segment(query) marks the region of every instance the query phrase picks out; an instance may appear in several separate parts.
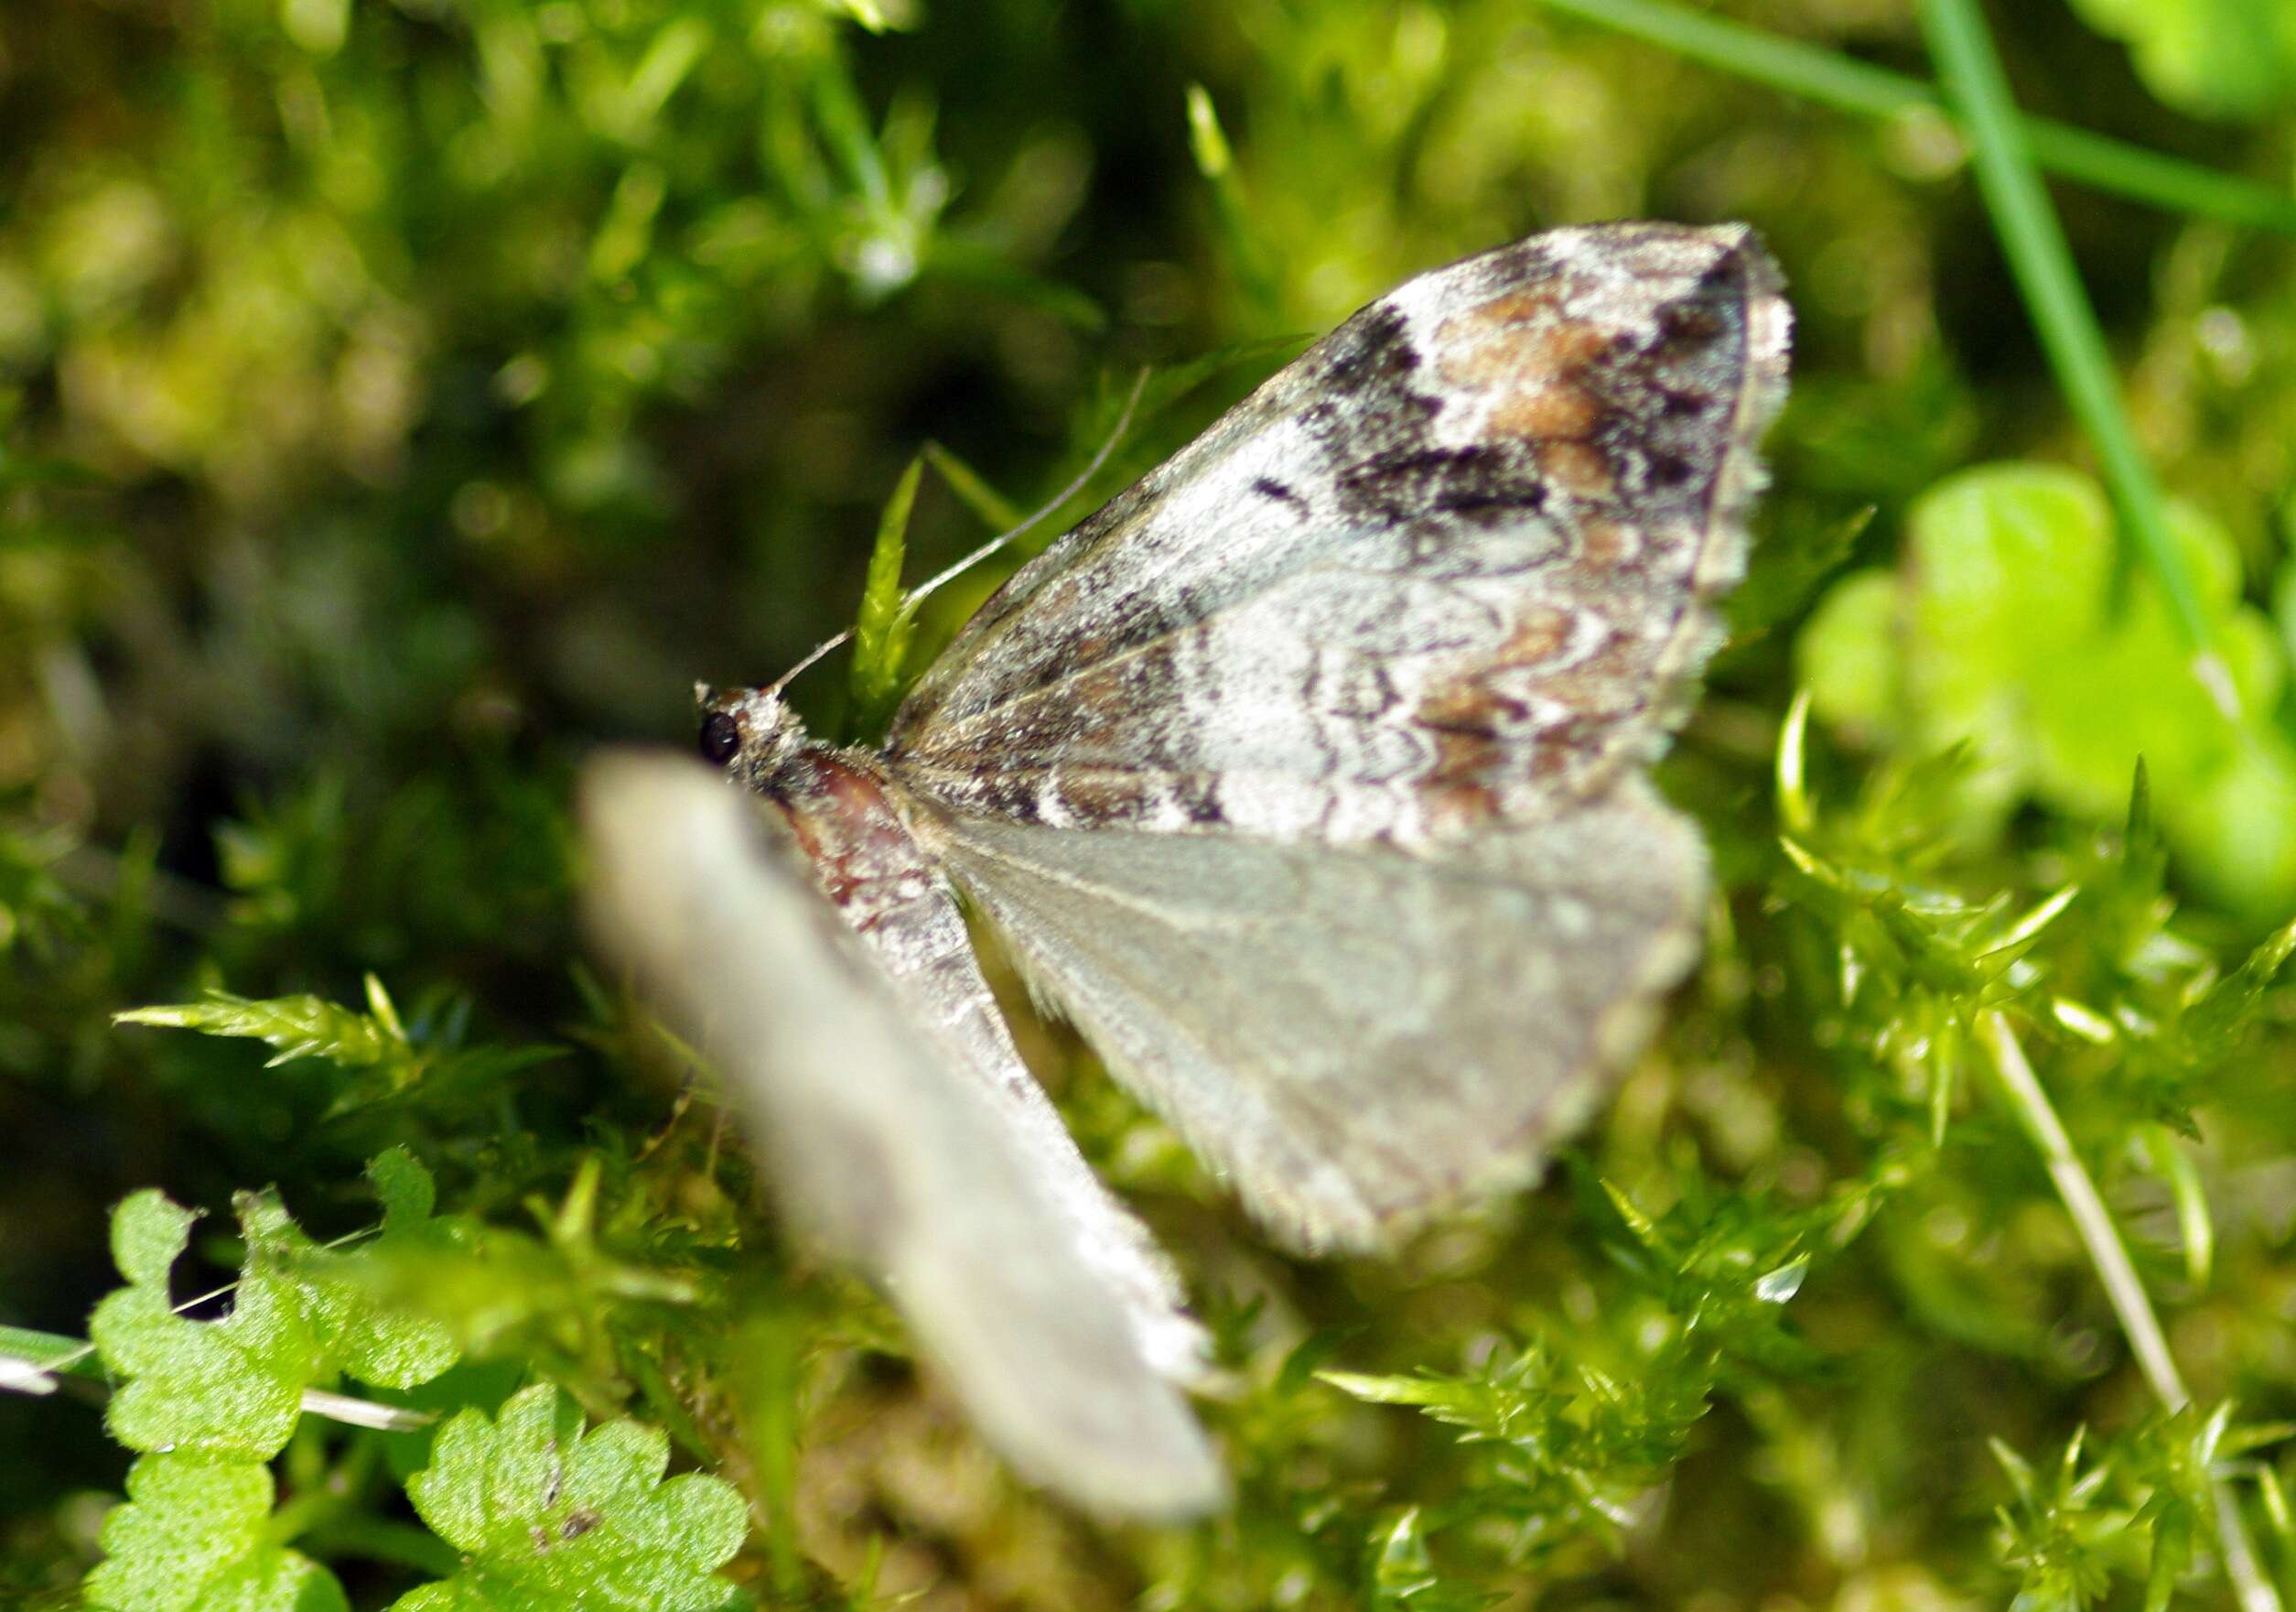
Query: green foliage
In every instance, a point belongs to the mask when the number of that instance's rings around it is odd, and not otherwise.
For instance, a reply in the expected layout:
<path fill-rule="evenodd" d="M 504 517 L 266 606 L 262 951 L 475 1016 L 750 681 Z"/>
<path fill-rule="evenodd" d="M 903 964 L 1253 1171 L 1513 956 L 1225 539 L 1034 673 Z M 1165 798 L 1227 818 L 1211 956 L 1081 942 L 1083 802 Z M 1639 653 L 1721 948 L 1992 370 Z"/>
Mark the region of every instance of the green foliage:
<path fill-rule="evenodd" d="M 136 1194 L 113 1217 L 114 1254 L 129 1285 L 99 1304 L 91 1329 L 102 1364 L 118 1380 L 108 1423 L 121 1443 L 146 1451 L 129 1475 L 129 1501 L 105 1521 L 104 1559 L 89 1580 L 95 1604 L 126 1612 L 177 1607 L 288 1608 L 314 1612 L 348 1604 L 327 1569 L 285 1546 L 292 1529 L 273 1513 L 274 1477 L 262 1463 L 284 1448 L 311 1404 L 305 1389 L 343 1374 L 380 1389 L 414 1390 L 442 1377 L 462 1352 L 444 1325 L 415 1312 L 378 1271 L 452 1260 L 473 1229 L 435 1221 L 433 1179 L 409 1154 L 380 1155 L 369 1174 L 384 1209 L 381 1232 L 350 1255 L 315 1247 L 270 1194 L 243 1194 L 239 1215 L 245 1262 L 222 1321 L 189 1321 L 169 1302 L 167 1278 L 196 1217 L 156 1193 Z M 738 1548 L 748 1530 L 744 1505 L 730 1486 L 695 1474 L 663 1481 L 670 1444 L 661 1431 L 626 1421 L 585 1433 L 579 1409 L 547 1384 L 512 1395 L 493 1420 L 467 1408 L 438 1431 L 406 1489 L 418 1515 L 463 1555 L 456 1575 L 411 1592 L 396 1604 L 404 1607 L 719 1607 L 729 1591 L 710 1574 Z"/>
<path fill-rule="evenodd" d="M 1761 84 L 1849 114 L 1885 122 L 1918 124 L 1946 108 L 1937 87 L 1919 78 L 1670 0 L 1543 0 L 1548 8 L 1642 38 L 1664 49 Z M 2054 119 L 2021 113 L 2017 119 L 2034 164 L 2067 179 L 2174 211 L 2287 234 L 2296 233 L 2296 207 L 2273 188 Z"/>
<path fill-rule="evenodd" d="M 2296 97 L 2296 18 L 2283 6 L 2254 0 L 2074 0 L 2075 8 L 2096 28 L 2127 41 L 2136 67 L 2155 94 L 2183 111 L 2204 116 L 2253 119 L 2287 108 Z"/>
<path fill-rule="evenodd" d="M 105 1612 L 348 1612 L 350 1602 L 329 1570 L 269 1536 L 275 1480 L 262 1465 L 183 1453 L 146 1455 L 130 1470 L 127 1502 L 105 1518 L 102 1540 L 107 1559 L 91 1573 L 86 1587 L 88 1604 Z"/>
<path fill-rule="evenodd" d="M 462 1046 L 464 1025 L 458 1014 L 443 1015 L 440 1023 L 418 1023 L 419 1034 L 410 1033 L 381 981 L 370 973 L 364 982 L 369 1012 L 362 1014 L 309 994 L 258 1001 L 212 989 L 202 1002 L 137 1009 L 113 1015 L 118 1023 L 191 1029 L 211 1035 L 262 1040 L 277 1050 L 266 1068 L 309 1059 L 321 1060 L 351 1077 L 333 1084 L 329 1117 L 415 1094 L 435 1100 L 463 1091 L 484 1089 L 557 1054 L 552 1047 Z"/>
<path fill-rule="evenodd" d="M 1662 1218 L 1653 1218 L 1616 1185 L 1601 1184 L 1614 1232 L 1609 1252 L 1629 1279 L 1600 1346 L 1582 1334 L 1568 1347 L 1543 1342 L 1518 1349 L 1494 1347 L 1469 1371 L 1453 1374 L 1424 1369 L 1404 1377 L 1322 1370 L 1320 1379 L 1365 1401 L 1417 1406 L 1470 1446 L 1464 1492 L 1440 1516 L 1448 1526 L 1503 1527 L 1510 1565 L 1545 1561 L 1587 1542 L 1619 1549 L 1690 1443 L 1718 1390 L 1744 1391 L 1772 1373 L 1790 1380 L 1814 1370 L 1819 1358 L 1784 1320 L 1817 1260 L 1838 1254 L 1870 1214 L 1870 1192 L 1850 1189 L 1814 1211 L 1715 1191 L 1698 1182 Z"/>
<path fill-rule="evenodd" d="M 922 458 L 911 462 L 885 506 L 871 555 L 855 631 L 855 646 L 851 683 L 857 726 L 864 734 L 880 732 L 905 686 L 902 674 L 914 628 L 916 606 L 909 598 L 901 579 L 908 525 L 924 461 Z"/>
<path fill-rule="evenodd" d="M 410 1388 L 436 1378 L 456 1361 L 458 1350 L 438 1324 L 378 1306 L 350 1271 L 354 1261 L 314 1247 L 269 1193 L 243 1194 L 237 1209 L 247 1266 L 233 1289 L 232 1313 L 218 1322 L 183 1318 L 171 1300 L 168 1278 L 196 1217 L 156 1192 L 143 1192 L 123 1203 L 113 1216 L 113 1259 L 129 1283 L 96 1306 L 91 1335 L 106 1368 L 126 1380 L 112 1400 L 108 1424 L 121 1443 L 143 1450 L 196 1450 L 261 1459 L 276 1453 L 293 1430 L 303 1389 L 345 1372 L 378 1387 Z M 377 1159 L 372 1173 L 386 1206 L 382 1232 L 361 1259 L 370 1261 L 437 1242 L 430 1178 L 409 1156 L 395 1152 Z"/>
<path fill-rule="evenodd" d="M 455 1362 L 459 1351 L 441 1324 L 377 1304 L 367 1285 L 342 1270 L 345 1262 L 313 1246 L 271 1194 L 249 1195 L 241 1205 L 242 1233 L 248 1251 L 248 1268 L 238 1291 L 243 1295 L 262 1282 L 282 1280 L 293 1283 L 304 1321 L 325 1364 L 362 1382 L 383 1388 L 406 1389 L 432 1380 Z M 380 1235 L 362 1250 L 361 1262 L 389 1259 L 407 1250 L 437 1246 L 443 1228 L 431 1224 L 432 1186 L 428 1176 L 403 1152 L 378 1158 L 374 1172 L 385 1209 Z"/>
<path fill-rule="evenodd" d="M 155 1191 L 137 1194 L 120 1206 L 113 1217 L 113 1258 L 129 1283 L 100 1303 L 91 1321 L 92 1336 L 107 1365 L 128 1379 L 110 1405 L 106 1421 L 114 1436 L 132 1448 L 157 1451 L 189 1448 L 261 1459 L 278 1452 L 294 1428 L 303 1389 L 322 1375 L 321 1355 L 291 1288 L 278 1281 L 256 1283 L 240 1294 L 228 1318 L 213 1323 L 192 1322 L 176 1314 L 168 1288 L 168 1271 L 186 1246 L 194 1217 Z"/>
<path fill-rule="evenodd" d="M 2237 694 L 2241 720 L 2228 721 L 2190 669 L 2190 656 L 2149 578 L 2116 576 L 2109 512 L 2096 484 L 2075 471 L 2011 463 L 1965 471 L 1925 493 L 1907 514 L 1905 556 L 1898 571 L 1862 570 L 1835 583 L 1804 631 L 1796 655 L 1819 715 L 1867 741 L 1933 751 L 1965 742 L 1972 748 L 1966 797 L 1974 833 L 1989 833 L 2000 812 L 2032 795 L 2076 818 L 2105 819 L 2117 810 L 2139 758 L 2151 773 L 2171 844 L 2218 899 L 2266 916 L 2296 901 L 2296 839 L 2280 830 L 2296 817 L 2296 749 L 2275 718 L 2286 675 L 2286 657 L 2268 620 L 2242 600 L 2237 552 L 2223 529 L 2187 506 L 2174 511 L 2174 527 Z"/>
<path fill-rule="evenodd" d="M 2129 565 L 2143 567 L 2156 582 L 2170 616 L 2204 683 L 2221 684 L 2224 676 L 2195 587 L 2169 524 L 2159 478 L 2137 441 L 2093 302 L 2074 260 L 2061 218 L 2043 184 L 2000 56 L 1978 0 L 1924 0 L 1916 13 L 1947 104 L 1968 142 L 1972 178 L 2058 387 L 2095 454 Z"/>
<path fill-rule="evenodd" d="M 1513 1524 L 1523 1557 L 1544 1553 L 1590 1530 L 1612 1537 L 1635 1519 L 1635 1504 L 1656 1485 L 1684 1451 L 1690 1430 L 1707 1406 L 1672 1361 L 1655 1362 L 1647 1376 L 1622 1380 L 1562 1363 L 1545 1349 L 1494 1355 L 1477 1371 L 1459 1377 L 1430 1373 L 1407 1379 L 1325 1372 L 1324 1379 L 1362 1400 L 1421 1407 L 1431 1418 L 1460 1429 L 1462 1443 L 1494 1446 L 1479 1476 L 1477 1507 Z"/>
<path fill-rule="evenodd" d="M 82 933 L 83 911 L 54 874 L 54 865 L 70 848 L 61 836 L 51 833 L 36 838 L 0 830 L 0 956 L 20 949 L 51 956 L 60 944 Z"/>
<path fill-rule="evenodd" d="M 454 1578 L 414 1592 L 395 1604 L 404 1612 L 558 1607 L 655 1608 L 699 1612 L 728 1603 L 729 1587 L 711 1574 L 738 1548 L 747 1531 L 747 1512 L 735 1490 L 717 1479 L 691 1474 L 663 1482 L 669 1443 L 660 1431 L 626 1422 L 584 1431 L 578 1412 L 546 1384 L 514 1394 L 493 1419 L 465 1410 L 438 1433 L 430 1465 L 408 1482 L 408 1495 L 425 1521 L 465 1553 L 467 1564 Z"/>
<path fill-rule="evenodd" d="M 1997 1438 L 1989 1446 L 2010 1486 L 2011 1499 L 1996 1509 L 1999 1551 L 2021 1579 L 2015 1605 L 2040 1612 L 2075 1612 L 2103 1600 L 2117 1579 L 2141 1584 L 2146 1612 L 2169 1607 L 2207 1545 L 2215 1505 L 2211 1482 L 2220 1465 L 2251 1449 L 2285 1440 L 2296 1428 L 2281 1425 L 2234 1428 L 2229 1404 L 2204 1414 L 2195 1408 L 2149 1420 L 2091 1455 L 2086 1432 L 2077 1432 L 2041 1471 Z"/>

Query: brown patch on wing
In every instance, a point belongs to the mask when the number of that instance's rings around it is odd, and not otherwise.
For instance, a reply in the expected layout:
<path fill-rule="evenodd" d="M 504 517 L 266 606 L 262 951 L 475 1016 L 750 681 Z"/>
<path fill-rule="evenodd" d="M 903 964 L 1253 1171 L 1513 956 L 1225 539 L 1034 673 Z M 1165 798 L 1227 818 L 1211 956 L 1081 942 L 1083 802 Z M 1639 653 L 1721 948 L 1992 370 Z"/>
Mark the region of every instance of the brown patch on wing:
<path fill-rule="evenodd" d="M 1647 709 L 1652 643 L 1598 619 L 1599 635 L 1583 630 L 1588 616 L 1601 617 L 1599 609 L 1551 612 L 1568 624 L 1569 645 L 1579 652 L 1567 659 L 1525 654 L 1535 644 L 1551 641 L 1551 623 L 1516 632 L 1501 657 L 1447 681 L 1424 698 L 1415 713 L 1420 724 L 1437 733 L 1437 759 L 1422 783 L 1422 796 L 1430 822 L 1440 831 L 1482 821 L 1517 792 L 1574 772 L 1605 751 L 1621 723 Z M 1510 670 L 1531 672 L 1538 701 L 1536 724 L 1529 700 L 1493 686 L 1498 673 Z M 1490 797 L 1482 816 L 1462 814 L 1457 796 L 1469 786 Z"/>
<path fill-rule="evenodd" d="M 1145 811 L 1149 792 L 1148 781 L 1137 774 L 1102 769 L 1075 768 L 1057 773 L 1051 780 L 1065 816 L 1078 822 L 1095 827 L 1137 821 Z"/>
<path fill-rule="evenodd" d="M 1599 449 L 1585 441 L 1565 439 L 1537 441 L 1535 451 L 1541 471 L 1560 489 L 1580 502 L 1598 502 L 1612 499 L 1618 488 L 1608 457 Z"/>
<path fill-rule="evenodd" d="M 1444 831 L 1467 828 L 1490 821 L 1498 814 L 1500 800 L 1495 780 L 1505 761 L 1506 746 L 1491 730 L 1478 730 L 1471 716 L 1462 716 L 1458 726 L 1429 723 L 1436 740 L 1436 763 L 1419 782 L 1418 793 L 1429 820 Z"/>
<path fill-rule="evenodd" d="M 1590 568 L 1606 571 L 1619 568 L 1635 558 L 1645 546 L 1641 533 L 1632 525 L 1595 514 L 1584 518 L 1579 529 L 1579 557 Z"/>
<path fill-rule="evenodd" d="M 1493 298 L 1447 322 L 1444 333 L 1448 336 L 1453 327 L 1476 326 L 1507 327 L 1557 319 L 1560 317 L 1562 296 L 1560 287 L 1550 281 L 1515 289 Z"/>
<path fill-rule="evenodd" d="M 1582 660 L 1541 680 L 1541 692 L 1598 720 L 1612 720 L 1644 705 L 1649 678 L 1651 646 L 1648 642 L 1629 633 L 1613 631 L 1604 633 L 1599 644 Z"/>
<path fill-rule="evenodd" d="M 1560 766 L 1564 758 L 1539 746 L 1536 735 L 1525 728 L 1531 708 L 1493 685 L 1500 673 L 1533 670 L 1551 664 L 1570 646 L 1579 633 L 1579 611 L 1536 604 L 1525 611 L 1501 645 L 1472 666 L 1436 684 L 1422 698 L 1414 710 L 1414 720 L 1434 737 L 1435 762 L 1419 781 L 1418 791 L 1430 822 L 1441 831 L 1471 827 L 1499 815 L 1503 786 Z"/>
<path fill-rule="evenodd" d="M 1551 605 L 1533 603 L 1526 606 L 1491 661 L 1492 669 L 1536 666 L 1555 657 L 1572 640 L 1578 614 L 1570 610 Z"/>
<path fill-rule="evenodd" d="M 1492 693 L 1478 676 L 1457 678 L 1439 686 L 1423 698 L 1414 712 L 1417 724 L 1442 736 L 1461 736 L 1494 742 L 1505 720 L 1522 715 L 1519 703 Z"/>
<path fill-rule="evenodd" d="M 1576 384 L 1557 384 L 1523 386 L 1502 400 L 1490 417 L 1492 427 L 1500 431 L 1523 438 L 1580 441 L 1591 435 L 1602 417 L 1601 405 L 1592 394 Z"/>
<path fill-rule="evenodd" d="M 1583 611 L 1559 606 L 1534 602 L 1524 605 L 1504 641 L 1471 666 L 1437 683 L 1422 698 L 1415 714 L 1422 725 L 1439 729 L 1463 728 L 1480 731 L 1493 730 L 1486 719 L 1493 711 L 1515 720 L 1525 714 L 1519 702 L 1492 691 L 1489 680 L 1501 672 L 1533 669 L 1555 659 L 1575 638 Z"/>
<path fill-rule="evenodd" d="M 1662 354 L 1671 360 L 1696 355 L 1695 350 L 1686 354 L 1686 350 L 1702 349 L 1729 333 L 1730 326 L 1714 308 L 1691 301 L 1679 301 L 1661 306 L 1656 314 Z"/>
<path fill-rule="evenodd" d="M 1613 335 L 1601 327 L 1565 316 L 1558 290 L 1552 287 L 1509 292 L 1443 322 L 1437 338 L 1445 353 L 1439 371 L 1451 384 L 1492 395 L 1490 423 L 1494 431 L 1539 443 L 1543 468 L 1577 496 L 1601 496 L 1612 480 L 1598 451 L 1585 446 L 1603 423 L 1608 406 L 1590 380 L 1590 371 L 1613 346 Z M 1544 464 L 1551 448 L 1559 469 Z"/>
<path fill-rule="evenodd" d="M 1520 424 L 1526 435 L 1538 428 L 1534 422 L 1551 420 L 1556 435 L 1577 437 L 1590 431 L 1601 413 L 1601 403 L 1582 383 L 1588 365 L 1606 349 L 1608 339 L 1599 329 L 1578 322 L 1540 328 L 1524 326 L 1494 327 L 1462 317 L 1446 322 L 1438 335 L 1447 352 L 1440 367 L 1444 379 L 1464 390 L 1497 393 L 1496 413 Z"/>

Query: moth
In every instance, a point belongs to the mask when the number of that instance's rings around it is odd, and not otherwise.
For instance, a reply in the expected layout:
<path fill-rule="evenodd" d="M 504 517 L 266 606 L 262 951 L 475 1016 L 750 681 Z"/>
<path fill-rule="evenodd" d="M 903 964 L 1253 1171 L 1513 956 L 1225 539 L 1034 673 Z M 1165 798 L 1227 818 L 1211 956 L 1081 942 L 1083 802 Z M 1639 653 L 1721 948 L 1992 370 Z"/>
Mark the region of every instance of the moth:
<path fill-rule="evenodd" d="M 595 931 L 726 1069 L 787 1212 L 880 1281 L 993 1442 L 1025 1473 L 1101 1511 L 1176 1517 L 1216 1506 L 1223 1476 L 1178 1387 L 1202 1369 L 1202 1343 L 1170 1264 L 1089 1171 L 1017 1050 L 970 944 L 960 898 L 993 927 L 1040 1001 L 1071 1021 L 1120 1083 L 1170 1122 L 1276 1240 L 1304 1254 L 1378 1250 L 1453 1205 L 1525 1183 L 1587 1116 L 1693 957 L 1709 872 L 1698 832 L 1647 781 L 1720 634 L 1711 604 L 1743 571 L 1746 509 L 1764 477 L 1754 449 L 1784 395 L 1790 316 L 1773 264 L 1747 227 L 1631 222 L 1551 231 L 1420 276 L 1363 309 L 1010 578 L 912 687 L 878 749 L 837 748 L 810 738 L 775 687 L 702 690 L 701 752 L 739 793 L 686 764 L 620 755 L 598 763 L 586 784 Z"/>

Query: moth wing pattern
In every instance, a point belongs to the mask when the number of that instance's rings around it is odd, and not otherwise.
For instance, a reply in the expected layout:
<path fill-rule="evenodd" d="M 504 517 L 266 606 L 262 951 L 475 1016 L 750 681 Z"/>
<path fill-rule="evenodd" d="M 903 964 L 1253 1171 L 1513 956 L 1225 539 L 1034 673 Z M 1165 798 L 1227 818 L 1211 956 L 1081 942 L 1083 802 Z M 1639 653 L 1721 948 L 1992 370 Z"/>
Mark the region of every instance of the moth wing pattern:
<path fill-rule="evenodd" d="M 1745 507 L 1762 480 L 1753 445 L 1783 401 L 1790 318 L 1773 264 L 1747 228 L 1634 223 L 1555 230 L 1421 276 L 1365 308 L 1238 405 L 1198 438 L 1016 573 L 922 676 L 894 718 L 886 756 L 906 785 L 946 810 L 1066 828 L 1231 832 L 1331 843 L 1436 841 L 1558 814 L 1658 753 L 1719 634 L 1709 602 L 1742 571 Z"/>
<path fill-rule="evenodd" d="M 1147 1358 L 1123 1301 L 1081 1252 L 1040 1164 L 996 1108 L 948 1069 L 943 1050 L 816 888 L 783 828 L 696 762 L 612 752 L 594 760 L 582 780 L 581 818 L 593 865 L 585 898 L 595 940 L 722 1069 L 783 1211 L 825 1250 L 874 1274 L 989 1440 L 1021 1471 L 1098 1511 L 1155 1519 L 1199 1514 L 1222 1503 L 1225 1480 L 1180 1392 Z"/>
<path fill-rule="evenodd" d="M 1593 801 L 1537 826 L 1480 836 L 1433 857 L 1372 843 L 1345 849 L 1221 835 L 1082 834 L 978 818 L 954 820 L 943 852 L 1038 990 L 1073 1020 L 1121 1081 L 1162 1112 L 1275 1235 L 1310 1253 L 1375 1249 L 1460 1197 L 1521 1183 L 1550 1143 L 1574 1131 L 1600 1090 L 1600 1075 L 1636 1048 L 1656 992 L 1673 984 L 1693 957 L 1707 860 L 1696 829 L 1633 778 Z"/>

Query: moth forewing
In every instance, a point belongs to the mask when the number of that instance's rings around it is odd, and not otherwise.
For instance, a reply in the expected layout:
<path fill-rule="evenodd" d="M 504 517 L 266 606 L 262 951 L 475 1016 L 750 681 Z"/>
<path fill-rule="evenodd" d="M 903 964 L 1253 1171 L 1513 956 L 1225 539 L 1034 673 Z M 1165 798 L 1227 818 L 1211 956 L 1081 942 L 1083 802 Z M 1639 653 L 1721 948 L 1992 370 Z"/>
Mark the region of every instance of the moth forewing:
<path fill-rule="evenodd" d="M 1556 231 L 1421 276 L 1355 315 L 1174 457 L 1019 571 L 927 672 L 896 718 L 882 764 L 918 804 L 919 833 L 1009 939 L 1033 986 L 1074 1019 L 1119 1079 L 1170 1119 L 1274 1230 L 1305 1249 L 1370 1248 L 1477 1191 L 1529 1178 L 1638 1044 L 1655 997 L 1688 968 L 1707 871 L 1695 831 L 1637 775 L 1666 743 L 1721 633 L 1711 601 L 1743 572 L 1746 504 L 1762 479 L 1755 444 L 1783 401 L 1789 316 L 1774 266 L 1747 228 L 1624 224 Z"/>
<path fill-rule="evenodd" d="M 598 947 L 629 968 L 649 999 L 710 1055 L 762 1159 L 763 1174 L 788 1218 L 826 1250 L 875 1276 L 990 1441 L 1023 1473 L 1090 1509 L 1116 1515 L 1176 1519 L 1216 1507 L 1225 1481 L 1180 1394 L 1147 1358 L 1123 1300 L 1077 1249 L 1073 1222 L 999 1113 L 952 1076 L 902 1000 L 823 900 L 785 835 L 697 762 L 612 752 L 592 762 L 583 776 L 580 819 L 592 864 L 586 914 Z"/>
<path fill-rule="evenodd" d="M 1788 317 L 1774 266 L 1748 229 L 1634 223 L 1552 231 L 1423 275 L 1369 306 L 1257 389 L 1196 440 L 1018 571 L 922 676 L 891 724 L 885 757 L 904 785 L 951 812 L 1068 828 L 1226 833 L 1328 843 L 1443 839 L 1551 816 L 1658 753 L 1719 635 L 1709 603 L 1743 568 L 1745 502 L 1761 479 L 1754 446 L 1784 397 Z"/>

